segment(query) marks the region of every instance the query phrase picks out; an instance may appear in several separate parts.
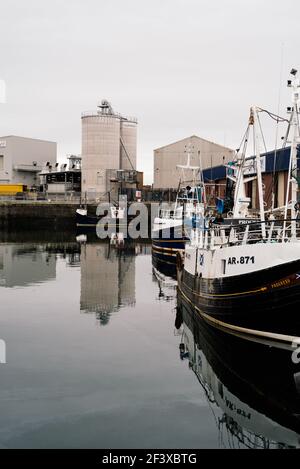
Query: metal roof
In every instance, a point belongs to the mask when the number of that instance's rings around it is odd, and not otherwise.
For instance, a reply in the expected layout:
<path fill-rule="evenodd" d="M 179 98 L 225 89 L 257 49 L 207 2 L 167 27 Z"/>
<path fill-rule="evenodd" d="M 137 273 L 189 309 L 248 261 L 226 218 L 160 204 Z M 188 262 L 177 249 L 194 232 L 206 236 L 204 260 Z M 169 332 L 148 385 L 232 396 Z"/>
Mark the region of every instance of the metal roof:
<path fill-rule="evenodd" d="M 275 168 L 275 172 L 288 171 L 289 167 L 290 155 L 290 146 L 282 149 L 277 150 L 273 150 L 261 155 L 266 158 L 265 169 L 264 173 L 272 173 Z M 207 182 L 213 180 L 218 180 L 226 178 L 226 167 L 222 165 L 221 166 L 217 166 L 203 170 L 204 181 Z M 298 169 L 300 169 L 300 147 L 298 147 L 297 162 Z"/>

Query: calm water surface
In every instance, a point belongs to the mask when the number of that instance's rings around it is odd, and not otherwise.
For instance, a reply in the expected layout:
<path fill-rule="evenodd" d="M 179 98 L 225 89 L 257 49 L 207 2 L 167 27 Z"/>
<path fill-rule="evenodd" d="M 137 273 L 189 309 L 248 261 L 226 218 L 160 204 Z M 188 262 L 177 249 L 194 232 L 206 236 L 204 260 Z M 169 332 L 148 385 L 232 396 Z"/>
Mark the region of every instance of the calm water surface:
<path fill-rule="evenodd" d="M 21 234 L 3 237 L 0 246 L 0 338 L 6 341 L 8 363 L 0 365 L 0 443 L 3 448 L 177 448 L 298 446 L 300 440 L 297 413 L 300 409 L 294 370 L 284 361 L 291 362 L 290 356 L 278 357 L 276 379 L 261 383 L 262 372 L 273 363 L 273 355 L 262 358 L 263 366 L 247 368 L 231 359 L 239 349 L 247 356 L 248 352 L 238 343 L 234 352 L 228 346 L 228 339 L 202 327 L 187 306 L 177 301 L 176 285 L 171 279 L 163 280 L 152 271 L 151 244 L 131 244 L 120 250 L 104 242 L 89 241 L 82 243 L 76 242 L 75 235 L 40 239 Z M 277 371 L 281 361 L 287 375 L 283 376 Z M 251 357 L 264 355 L 255 349 Z M 282 382 L 286 383 L 286 394 L 282 393 Z M 249 392 L 249 380 L 254 391 Z M 281 386 L 281 399 L 277 394 Z"/>

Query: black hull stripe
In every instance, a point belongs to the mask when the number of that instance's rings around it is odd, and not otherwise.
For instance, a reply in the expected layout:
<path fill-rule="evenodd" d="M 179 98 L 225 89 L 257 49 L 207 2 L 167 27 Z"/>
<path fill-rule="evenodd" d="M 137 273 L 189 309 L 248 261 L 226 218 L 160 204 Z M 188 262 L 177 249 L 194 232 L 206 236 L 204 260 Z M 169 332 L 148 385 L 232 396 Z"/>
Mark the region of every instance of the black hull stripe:
<path fill-rule="evenodd" d="M 254 337 L 267 339 L 285 344 L 292 348 L 292 343 L 300 338 L 296 336 L 287 335 L 258 330 L 254 329 L 246 328 L 228 323 L 215 318 L 205 313 L 199 308 L 195 305 L 192 302 L 188 297 L 182 290 L 180 285 L 178 283 L 178 288 L 181 294 L 184 298 L 200 315 L 206 322 L 219 329 L 225 330 L 228 332 L 236 335 L 236 333 L 241 334 L 244 336 L 254 336 Z"/>
<path fill-rule="evenodd" d="M 235 297 L 266 293 L 281 291 L 286 288 L 290 288 L 295 285 L 300 284 L 300 261 L 298 260 L 286 264 L 280 265 L 267 269 L 229 277 L 215 278 L 206 278 L 193 275 L 184 269 L 182 273 L 185 286 L 197 296 L 199 291 L 201 297 L 206 298 L 218 298 Z M 283 284 L 280 283 L 284 280 Z"/>

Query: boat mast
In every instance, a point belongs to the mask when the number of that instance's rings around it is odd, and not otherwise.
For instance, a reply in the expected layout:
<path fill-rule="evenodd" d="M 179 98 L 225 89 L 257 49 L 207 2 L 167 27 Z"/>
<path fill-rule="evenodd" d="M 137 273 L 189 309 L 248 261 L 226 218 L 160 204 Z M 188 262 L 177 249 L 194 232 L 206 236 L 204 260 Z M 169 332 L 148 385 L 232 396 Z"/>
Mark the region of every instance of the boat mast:
<path fill-rule="evenodd" d="M 187 164 L 185 165 L 177 165 L 176 168 L 181 170 L 182 177 L 180 177 L 177 191 L 175 203 L 174 208 L 174 213 L 176 213 L 179 206 L 179 198 L 181 184 L 185 182 L 185 169 L 189 169 L 191 168 L 190 161 L 191 147 L 191 143 L 190 141 L 187 148 L 188 149 L 183 152 L 186 153 L 187 151 Z"/>
<path fill-rule="evenodd" d="M 237 218 L 244 217 L 248 216 L 248 208 L 250 201 L 250 199 L 246 197 L 245 185 L 248 180 L 245 181 L 243 172 L 244 170 L 245 156 L 244 152 L 241 154 L 237 153 L 237 160 L 235 164 L 230 165 L 226 165 L 227 168 L 236 172 L 236 175 L 231 175 L 227 176 L 235 183 L 234 195 L 233 218 Z"/>
<path fill-rule="evenodd" d="M 289 130 L 291 130 L 292 137 L 290 154 L 290 158 L 288 176 L 284 217 L 285 221 L 287 218 L 287 213 L 289 206 L 291 209 L 291 237 L 296 238 L 296 222 L 297 210 L 296 210 L 298 186 L 297 177 L 297 148 L 299 141 L 299 128 L 298 111 L 299 93 L 300 83 L 297 77 L 297 70 L 291 69 L 291 74 L 294 78 L 288 81 L 288 86 L 292 88 L 292 101 L 291 116 L 289 126 Z M 283 236 L 285 236 L 285 230 L 286 222 L 284 222 L 284 229 Z M 290 189 L 291 187 L 291 201 L 289 201 Z"/>
<path fill-rule="evenodd" d="M 256 166 L 257 182 L 259 203 L 261 226 L 263 240 L 266 238 L 265 213 L 264 201 L 263 186 L 262 178 L 261 155 L 261 150 L 260 152 L 261 145 L 259 129 L 259 124 L 258 111 L 256 106 L 252 106 L 250 113 L 250 119 L 249 124 L 253 126 L 255 138 L 255 156 Z"/>
<path fill-rule="evenodd" d="M 201 188 L 205 199 L 204 190 L 204 183 L 202 170 L 201 165 L 199 166 L 192 166 L 190 162 L 191 160 L 191 154 L 193 154 L 193 149 L 192 151 L 193 146 L 189 143 L 186 150 L 185 151 L 187 154 L 187 164 L 185 165 L 177 165 L 176 167 L 182 171 L 182 177 L 181 182 L 186 182 L 193 183 L 191 184 L 195 187 L 191 188 L 195 191 L 197 191 L 197 188 L 198 184 Z M 192 173 L 192 179 L 191 181 L 186 179 L 186 175 L 185 171 L 191 171 Z M 196 181 L 197 177 L 195 176 L 199 175 L 199 182 Z M 200 158 L 200 154 L 198 151 L 199 158 L 199 162 L 201 161 Z M 197 198 L 198 200 L 198 196 L 197 194 Z"/>
<path fill-rule="evenodd" d="M 199 165 L 199 179 L 200 183 L 199 184 L 201 191 L 201 202 L 205 204 L 205 207 L 207 203 L 206 194 L 206 190 L 205 185 L 203 172 L 202 168 L 201 153 L 199 149 L 198 153 Z M 196 182 L 195 185 L 196 187 Z"/>
<path fill-rule="evenodd" d="M 234 203 L 232 213 L 233 218 L 246 218 L 249 216 L 249 212 L 248 208 L 252 198 L 246 197 L 246 184 L 252 181 L 257 179 L 257 175 L 244 177 L 248 167 L 246 163 L 246 155 L 248 140 L 249 139 L 250 127 L 253 126 L 253 115 L 251 112 L 249 119 L 247 129 L 244 136 L 239 149 L 237 150 L 237 154 L 236 161 L 230 164 L 225 165 L 230 171 L 234 170 L 234 174 L 227 173 L 227 178 L 231 180 L 235 183 L 234 194 Z"/>
<path fill-rule="evenodd" d="M 196 170 L 199 170 L 199 167 L 193 166 L 192 167 L 190 163 L 191 155 L 193 152 L 191 143 L 189 143 L 186 148 L 188 149 L 183 152 L 187 153 L 187 161 L 186 165 L 178 165 L 176 166 L 177 168 L 182 170 L 182 180 L 187 182 L 185 174 L 185 170 L 189 170 L 193 172 L 193 176 Z"/>

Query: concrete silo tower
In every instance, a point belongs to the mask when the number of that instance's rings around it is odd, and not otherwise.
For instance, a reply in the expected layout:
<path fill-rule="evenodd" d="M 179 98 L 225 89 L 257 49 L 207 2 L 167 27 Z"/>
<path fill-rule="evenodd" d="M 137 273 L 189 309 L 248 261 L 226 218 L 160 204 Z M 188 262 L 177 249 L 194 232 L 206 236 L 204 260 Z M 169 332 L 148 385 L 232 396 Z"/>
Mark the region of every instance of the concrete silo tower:
<path fill-rule="evenodd" d="M 137 119 L 125 117 L 113 111 L 112 107 L 108 101 L 103 100 L 99 106 L 96 112 L 86 112 L 82 114 L 82 192 L 87 194 L 89 198 L 107 198 L 107 193 L 111 188 L 111 178 L 117 174 L 117 170 L 136 170 L 136 148 L 137 142 L 136 135 Z"/>
<path fill-rule="evenodd" d="M 136 122 L 131 121 L 133 120 L 123 118 L 121 121 L 121 169 L 127 170 L 131 170 L 136 169 L 136 164 L 137 142 L 137 127 Z"/>

